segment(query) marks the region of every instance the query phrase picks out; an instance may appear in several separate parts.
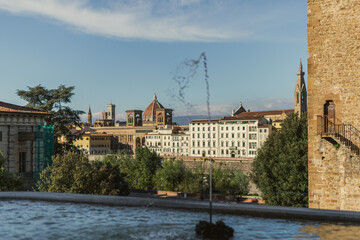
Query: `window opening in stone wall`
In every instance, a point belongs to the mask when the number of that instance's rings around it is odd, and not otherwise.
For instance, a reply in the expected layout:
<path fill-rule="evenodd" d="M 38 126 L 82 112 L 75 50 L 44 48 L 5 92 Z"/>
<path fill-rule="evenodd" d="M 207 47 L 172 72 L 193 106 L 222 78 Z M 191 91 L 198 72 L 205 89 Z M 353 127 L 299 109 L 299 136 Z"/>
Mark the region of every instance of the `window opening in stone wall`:
<path fill-rule="evenodd" d="M 26 172 L 26 152 L 19 152 L 19 173 L 23 173 Z"/>

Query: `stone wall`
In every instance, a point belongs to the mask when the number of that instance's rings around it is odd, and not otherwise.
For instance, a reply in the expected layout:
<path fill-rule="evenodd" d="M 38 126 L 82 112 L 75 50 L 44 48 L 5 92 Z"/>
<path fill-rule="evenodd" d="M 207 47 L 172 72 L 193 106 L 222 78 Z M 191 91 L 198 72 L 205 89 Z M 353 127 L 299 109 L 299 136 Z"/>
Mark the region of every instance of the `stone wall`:
<path fill-rule="evenodd" d="M 353 153 L 345 146 L 336 149 L 333 144 L 320 136 L 318 132 L 317 115 L 324 116 L 324 104 L 331 99 L 335 104 L 335 115 L 337 119 L 360 130 L 360 19 L 360 0 L 308 0 L 308 95 L 309 147 L 309 207 L 314 208 L 349 210 L 360 211 L 360 180 L 359 157 Z"/>
<path fill-rule="evenodd" d="M 214 158 L 213 161 L 213 167 L 216 168 L 221 166 L 223 168 L 233 168 L 241 171 L 248 176 L 251 174 L 252 168 L 252 164 L 254 160 L 255 159 L 249 158 Z M 209 161 L 207 158 L 199 157 L 170 157 L 173 158 L 180 159 L 184 160 L 185 165 L 190 168 L 194 168 L 202 164 L 205 168 L 207 172 L 209 168 Z M 260 190 L 258 189 L 254 183 L 250 181 L 249 188 L 250 186 L 249 193 L 254 193 L 261 194 Z"/>

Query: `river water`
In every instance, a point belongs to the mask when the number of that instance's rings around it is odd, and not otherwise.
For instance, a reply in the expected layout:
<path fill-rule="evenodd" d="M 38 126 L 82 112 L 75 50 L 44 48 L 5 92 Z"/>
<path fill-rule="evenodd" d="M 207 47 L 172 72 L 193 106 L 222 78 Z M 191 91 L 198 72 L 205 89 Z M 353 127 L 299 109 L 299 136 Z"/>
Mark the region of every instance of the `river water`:
<path fill-rule="evenodd" d="M 38 201 L 0 201 L 0 239 L 122 239 L 193 239 L 197 239 L 195 232 L 195 225 L 200 220 L 208 220 L 207 212 L 201 212 L 145 207 L 114 207 L 98 205 L 63 203 L 54 203 Z M 360 233 L 360 225 L 331 224 L 313 221 L 303 221 L 259 218 L 220 214 L 213 214 L 215 222 L 220 219 L 235 229 L 235 239 L 359 239 Z"/>

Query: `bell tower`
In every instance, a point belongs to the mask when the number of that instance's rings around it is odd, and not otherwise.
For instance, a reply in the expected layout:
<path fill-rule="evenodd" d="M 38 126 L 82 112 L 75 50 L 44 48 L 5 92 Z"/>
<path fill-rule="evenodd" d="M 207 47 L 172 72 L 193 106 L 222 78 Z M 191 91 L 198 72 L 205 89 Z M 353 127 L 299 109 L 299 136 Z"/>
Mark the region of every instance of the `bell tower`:
<path fill-rule="evenodd" d="M 88 116 L 88 125 L 91 126 L 92 126 L 92 115 L 90 106 L 89 105 Z"/>
<path fill-rule="evenodd" d="M 307 110 L 307 94 L 304 77 L 305 73 L 303 72 L 303 68 L 302 63 L 300 58 L 299 71 L 297 74 L 297 79 L 294 94 L 294 109 L 295 113 L 299 114 L 299 116 L 304 112 L 308 111 Z"/>

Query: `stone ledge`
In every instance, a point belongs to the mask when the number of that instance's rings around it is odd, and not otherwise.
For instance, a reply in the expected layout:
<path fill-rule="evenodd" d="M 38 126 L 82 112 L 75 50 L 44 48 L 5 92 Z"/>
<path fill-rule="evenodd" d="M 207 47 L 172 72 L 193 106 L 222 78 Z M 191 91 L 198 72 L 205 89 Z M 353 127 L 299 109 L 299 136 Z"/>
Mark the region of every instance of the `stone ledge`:
<path fill-rule="evenodd" d="M 201 211 L 208 211 L 209 205 L 208 201 L 197 201 L 173 199 L 163 199 L 138 197 L 116 196 L 91 195 L 81 194 L 59 193 L 36 192 L 0 192 L 0 200 L 30 200 L 39 201 L 62 202 L 77 203 L 96 204 L 112 206 L 136 206 L 157 207 L 164 208 L 183 209 Z M 305 208 L 291 207 L 266 206 L 251 204 L 246 204 L 224 203 L 213 202 L 213 213 L 223 213 L 237 215 L 248 215 L 258 217 L 292 219 L 318 220 L 323 221 L 352 222 L 360 223 L 360 212 L 329 210 L 325 210 Z"/>

